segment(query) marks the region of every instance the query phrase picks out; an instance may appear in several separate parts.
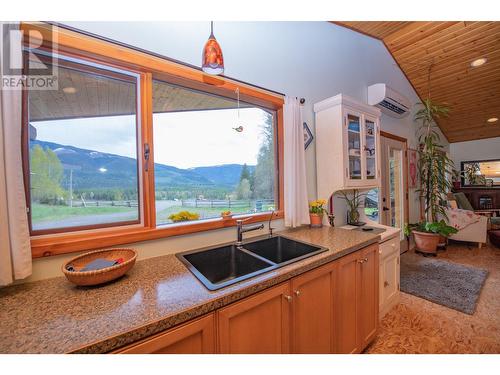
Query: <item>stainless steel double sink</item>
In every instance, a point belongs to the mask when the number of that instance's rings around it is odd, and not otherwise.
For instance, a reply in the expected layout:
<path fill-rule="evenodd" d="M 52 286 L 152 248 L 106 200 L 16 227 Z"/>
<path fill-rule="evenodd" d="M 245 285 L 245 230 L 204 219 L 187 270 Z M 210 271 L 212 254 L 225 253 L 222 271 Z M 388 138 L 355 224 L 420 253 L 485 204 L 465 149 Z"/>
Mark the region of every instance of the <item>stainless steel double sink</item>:
<path fill-rule="evenodd" d="M 326 248 L 321 247 L 290 239 L 280 235 L 245 242 L 240 247 L 232 244 L 179 253 L 175 255 L 209 290 L 216 290 L 244 280 L 320 253 L 326 251 Z"/>

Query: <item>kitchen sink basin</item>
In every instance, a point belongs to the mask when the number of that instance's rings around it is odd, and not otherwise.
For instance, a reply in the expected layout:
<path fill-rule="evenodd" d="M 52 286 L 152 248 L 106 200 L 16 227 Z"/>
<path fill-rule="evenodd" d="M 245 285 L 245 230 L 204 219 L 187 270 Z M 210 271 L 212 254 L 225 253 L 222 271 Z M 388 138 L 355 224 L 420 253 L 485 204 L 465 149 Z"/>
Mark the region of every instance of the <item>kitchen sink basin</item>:
<path fill-rule="evenodd" d="M 243 248 L 261 257 L 271 261 L 274 263 L 282 265 L 287 264 L 293 261 L 297 261 L 322 252 L 326 250 L 326 249 L 317 246 L 311 245 L 293 240 L 280 236 L 273 237 L 245 244 Z"/>
<path fill-rule="evenodd" d="M 272 268 L 275 268 L 275 264 L 252 255 L 234 245 L 225 246 L 204 250 L 178 254 L 177 256 L 200 281 L 210 290 L 215 290 L 232 284 L 268 271 Z"/>
<path fill-rule="evenodd" d="M 250 241 L 239 247 L 233 244 L 185 252 L 176 254 L 177 258 L 210 290 L 216 290 L 272 270 L 302 259 L 321 253 L 327 249 L 293 240 L 280 236 L 274 236 L 263 239 Z"/>

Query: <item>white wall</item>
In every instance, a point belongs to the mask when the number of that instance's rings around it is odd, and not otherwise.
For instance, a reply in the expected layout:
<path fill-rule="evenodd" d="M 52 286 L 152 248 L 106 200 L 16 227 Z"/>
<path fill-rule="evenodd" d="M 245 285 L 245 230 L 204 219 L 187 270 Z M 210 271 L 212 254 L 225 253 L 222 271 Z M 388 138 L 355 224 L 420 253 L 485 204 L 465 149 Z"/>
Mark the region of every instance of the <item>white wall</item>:
<path fill-rule="evenodd" d="M 377 40 L 327 22 L 216 22 L 214 32 L 223 50 L 227 76 L 293 96 L 303 97 L 307 100 L 304 109 L 305 119 L 314 134 L 314 120 L 312 105 L 316 102 L 342 92 L 366 103 L 368 86 L 382 81 L 408 97 L 414 103 L 418 102 L 418 97 L 382 43 Z M 209 22 L 73 22 L 67 24 L 78 28 L 198 66 L 201 62 L 201 52 L 209 34 Z M 213 232 L 154 241 L 134 245 L 139 251 L 142 258 L 180 251 L 235 239 L 233 230 L 211 231 Z M 383 115 L 381 123 L 382 130 L 407 138 L 410 147 L 415 147 L 415 132 L 411 116 L 398 120 Z M 35 260 L 32 280 L 61 274 L 59 268 L 65 256 Z M 315 142 L 306 151 L 307 174 L 309 198 L 314 200 L 316 193 Z M 410 200 L 410 222 L 418 219 L 418 209 L 413 196 Z M 335 203 L 336 209 L 341 201 Z"/>
<path fill-rule="evenodd" d="M 454 143 L 450 144 L 450 158 L 454 161 L 456 169 L 460 169 L 460 165 L 461 161 L 480 160 L 500 159 L 500 136 L 495 138 L 490 138 L 486 139 Z"/>

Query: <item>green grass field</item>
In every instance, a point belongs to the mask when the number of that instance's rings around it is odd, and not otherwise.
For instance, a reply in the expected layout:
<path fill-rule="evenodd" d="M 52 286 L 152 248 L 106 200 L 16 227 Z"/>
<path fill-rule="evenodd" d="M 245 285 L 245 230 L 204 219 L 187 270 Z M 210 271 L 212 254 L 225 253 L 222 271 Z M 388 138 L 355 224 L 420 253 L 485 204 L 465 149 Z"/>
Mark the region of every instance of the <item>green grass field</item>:
<path fill-rule="evenodd" d="M 31 207 L 32 223 L 44 223 L 72 218 L 84 217 L 96 215 L 108 215 L 118 213 L 130 213 L 130 219 L 136 217 L 137 208 L 110 206 L 72 207 L 61 205 L 33 204 Z M 187 211 L 200 214 L 200 219 L 216 218 L 220 217 L 221 212 L 230 210 L 234 214 L 242 214 L 251 212 L 250 206 L 230 207 L 218 207 L 214 208 L 206 207 L 184 207 L 180 205 L 174 205 L 157 212 L 157 220 L 158 224 L 166 224 L 172 222 L 167 218 L 172 214 L 182 211 Z M 271 205 L 263 205 L 262 211 L 270 211 L 274 207 Z M 122 221 L 127 218 L 121 217 Z"/>
<path fill-rule="evenodd" d="M 69 217 L 73 217 L 105 214 L 127 212 L 136 213 L 137 208 L 109 206 L 91 207 L 72 207 L 60 205 L 33 204 L 31 207 L 32 222 L 38 222 L 64 219 Z"/>
<path fill-rule="evenodd" d="M 373 208 L 365 207 L 365 214 L 368 216 L 372 216 L 374 213 L 378 212 L 378 208 Z"/>

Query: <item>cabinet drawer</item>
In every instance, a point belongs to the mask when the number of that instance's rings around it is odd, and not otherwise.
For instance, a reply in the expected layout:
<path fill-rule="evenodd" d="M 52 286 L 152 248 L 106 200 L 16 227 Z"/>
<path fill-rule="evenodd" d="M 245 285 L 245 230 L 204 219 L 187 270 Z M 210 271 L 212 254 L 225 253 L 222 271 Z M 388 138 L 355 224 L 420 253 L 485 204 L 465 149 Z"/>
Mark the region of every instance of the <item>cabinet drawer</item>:
<path fill-rule="evenodd" d="M 379 249 L 379 255 L 380 259 L 382 259 L 396 252 L 399 254 L 400 248 L 400 241 L 399 237 L 395 237 L 395 238 L 390 239 L 380 244 Z"/>

